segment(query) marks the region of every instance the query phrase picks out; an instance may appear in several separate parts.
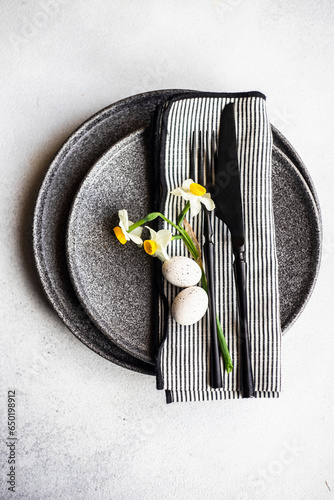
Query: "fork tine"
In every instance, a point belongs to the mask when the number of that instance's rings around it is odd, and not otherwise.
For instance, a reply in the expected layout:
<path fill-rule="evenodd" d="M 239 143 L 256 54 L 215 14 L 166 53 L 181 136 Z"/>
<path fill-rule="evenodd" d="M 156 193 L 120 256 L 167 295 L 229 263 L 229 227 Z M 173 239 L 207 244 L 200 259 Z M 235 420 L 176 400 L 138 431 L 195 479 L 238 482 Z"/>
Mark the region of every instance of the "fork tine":
<path fill-rule="evenodd" d="M 195 131 L 193 131 L 192 136 L 191 144 L 190 149 L 191 150 L 190 155 L 190 163 L 189 178 L 190 178 L 195 181 L 195 175 L 196 169 L 195 160 L 197 156 L 196 149 L 195 135 Z"/>
<path fill-rule="evenodd" d="M 202 140 L 202 136 L 201 132 L 199 132 L 199 136 L 198 141 L 199 139 L 198 152 L 198 180 L 199 184 L 203 185 L 205 184 L 204 173 L 205 168 L 204 159 L 204 141 Z"/>
<path fill-rule="evenodd" d="M 190 148 L 190 161 L 189 178 L 190 178 L 204 186 L 206 185 L 209 189 L 214 183 L 214 172 L 217 155 L 217 150 L 215 140 L 215 133 L 213 130 L 211 137 L 211 142 L 210 144 L 209 131 L 207 130 L 205 135 L 202 139 L 202 133 L 200 130 L 196 139 L 196 132 L 192 131 L 192 138 Z"/>
<path fill-rule="evenodd" d="M 209 137 L 209 133 L 207 129 L 206 134 L 206 163 L 206 184 L 207 188 L 210 188 L 212 184 L 212 157 L 213 153 L 210 147 Z"/>

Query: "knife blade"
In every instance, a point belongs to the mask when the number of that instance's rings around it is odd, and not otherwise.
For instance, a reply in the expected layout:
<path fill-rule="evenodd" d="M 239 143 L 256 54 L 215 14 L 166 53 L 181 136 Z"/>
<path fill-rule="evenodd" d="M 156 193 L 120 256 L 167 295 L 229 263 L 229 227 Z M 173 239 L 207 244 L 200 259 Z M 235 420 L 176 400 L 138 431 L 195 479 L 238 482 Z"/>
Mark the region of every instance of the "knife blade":
<path fill-rule="evenodd" d="M 239 166 L 235 120 L 233 103 L 229 103 L 223 109 L 221 115 L 218 148 L 218 156 L 215 162 L 215 173 L 214 188 L 211 193 L 212 198 L 216 206 L 214 214 L 225 223 L 231 233 L 232 245 L 234 257 L 234 270 L 240 321 L 239 341 L 240 355 L 240 378 L 243 397 L 248 398 L 254 396 L 254 386 L 251 361 L 247 309 L 246 265 L 245 254 L 245 240 Z"/>

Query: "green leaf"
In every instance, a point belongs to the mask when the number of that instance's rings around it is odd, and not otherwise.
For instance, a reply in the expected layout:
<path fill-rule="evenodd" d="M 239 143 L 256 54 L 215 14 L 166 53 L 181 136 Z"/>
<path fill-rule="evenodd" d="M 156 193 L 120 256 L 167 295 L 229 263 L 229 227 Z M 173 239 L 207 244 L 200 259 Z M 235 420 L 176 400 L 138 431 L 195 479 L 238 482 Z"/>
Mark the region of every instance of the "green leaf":
<path fill-rule="evenodd" d="M 227 346 L 225 337 L 219 320 L 218 315 L 216 316 L 217 322 L 217 329 L 218 339 L 223 358 L 225 369 L 229 374 L 233 369 L 233 365 L 231 357 Z"/>

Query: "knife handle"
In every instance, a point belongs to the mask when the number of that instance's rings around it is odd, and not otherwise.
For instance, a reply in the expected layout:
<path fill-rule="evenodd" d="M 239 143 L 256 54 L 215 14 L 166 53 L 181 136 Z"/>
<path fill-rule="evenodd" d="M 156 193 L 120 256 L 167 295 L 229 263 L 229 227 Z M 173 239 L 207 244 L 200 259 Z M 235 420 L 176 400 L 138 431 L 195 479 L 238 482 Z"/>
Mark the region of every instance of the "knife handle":
<path fill-rule="evenodd" d="M 246 267 L 247 265 L 244 258 L 244 248 L 242 247 L 235 250 L 234 254 L 235 258 L 234 263 L 234 270 L 238 300 L 240 323 L 240 339 L 241 375 L 242 393 L 244 398 L 249 398 L 254 397 L 254 386 L 252 369 L 250 351 L 250 347 L 248 327 L 247 300 L 246 285 Z"/>
<path fill-rule="evenodd" d="M 222 388 L 222 379 L 220 358 L 218 342 L 216 305 L 215 282 L 214 268 L 215 270 L 214 255 L 214 239 L 210 216 L 210 214 L 205 210 L 205 228 L 204 232 L 205 238 L 204 249 L 206 265 L 206 273 L 208 288 L 209 309 L 210 317 L 210 338 L 211 342 L 210 347 L 210 385 L 214 388 Z"/>

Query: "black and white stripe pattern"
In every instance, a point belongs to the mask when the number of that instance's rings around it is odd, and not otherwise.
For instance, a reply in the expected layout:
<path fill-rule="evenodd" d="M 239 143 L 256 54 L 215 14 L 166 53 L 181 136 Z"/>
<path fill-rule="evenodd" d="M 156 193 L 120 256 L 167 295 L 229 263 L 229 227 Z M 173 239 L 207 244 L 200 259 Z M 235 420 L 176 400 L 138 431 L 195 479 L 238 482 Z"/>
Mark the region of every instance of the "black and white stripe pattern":
<path fill-rule="evenodd" d="M 161 211 L 174 222 L 184 206 L 184 200 L 170 194 L 171 190 L 179 186 L 189 177 L 190 159 L 190 143 L 193 131 L 219 131 L 219 122 L 222 108 L 229 102 L 234 102 L 243 205 L 246 247 L 249 328 L 256 397 L 277 397 L 281 387 L 280 358 L 281 334 L 279 311 L 277 261 L 275 250 L 275 232 L 272 206 L 271 179 L 271 157 L 272 139 L 270 127 L 267 117 L 265 99 L 255 93 L 242 96 L 217 96 L 182 97 L 172 101 L 164 112 L 162 139 L 164 143 L 162 159 L 162 184 L 166 191 Z M 214 218 L 215 235 L 216 283 L 217 309 L 234 366 L 232 373 L 227 374 L 222 367 L 224 389 L 211 389 L 209 383 L 209 313 L 197 324 L 185 327 L 178 324 L 173 320 L 169 312 L 173 298 L 180 290 L 164 281 L 164 292 L 169 305 L 169 311 L 164 310 L 162 300 L 159 306 L 161 312 L 160 333 L 161 349 L 158 357 L 157 370 L 162 378 L 168 402 L 179 401 L 214 400 L 241 397 L 238 372 L 238 312 L 233 270 L 233 258 L 230 235 L 226 227 L 219 219 Z M 181 240 L 174 240 L 169 250 L 170 255 L 189 255 Z M 201 245 L 202 217 L 199 215 L 189 221 Z M 165 324 L 163 318 L 167 313 L 168 318 Z"/>

